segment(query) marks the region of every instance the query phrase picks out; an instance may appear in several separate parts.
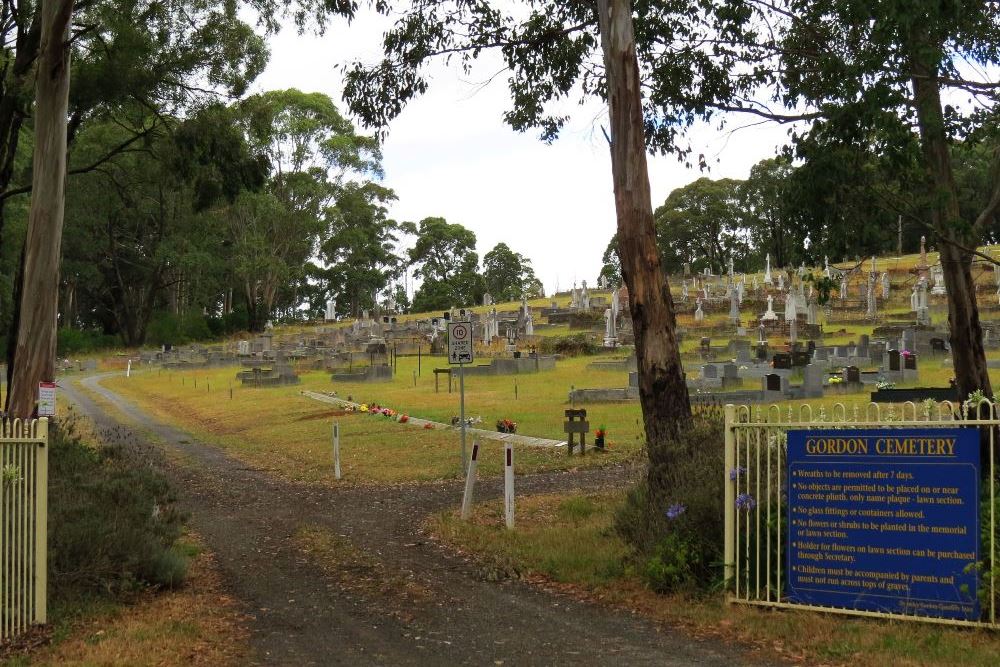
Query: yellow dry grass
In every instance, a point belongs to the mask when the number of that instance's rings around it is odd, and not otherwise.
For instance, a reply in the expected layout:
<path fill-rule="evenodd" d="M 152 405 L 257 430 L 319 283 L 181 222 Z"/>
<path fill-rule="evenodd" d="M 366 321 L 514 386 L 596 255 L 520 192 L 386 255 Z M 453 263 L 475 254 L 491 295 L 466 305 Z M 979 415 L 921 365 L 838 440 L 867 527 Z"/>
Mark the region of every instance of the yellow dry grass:
<path fill-rule="evenodd" d="M 234 666 L 247 664 L 249 658 L 244 625 L 235 601 L 223 591 L 211 554 L 202 551 L 193 558 L 185 585 L 179 590 L 144 593 L 134 604 L 122 605 L 81 618 L 62 628 L 56 641 L 29 654 L 9 658 L 8 665 L 152 666 L 163 667 L 177 665 Z M 196 543 L 196 536 L 187 536 L 189 541 Z"/>
<path fill-rule="evenodd" d="M 430 527 L 441 540 L 471 556 L 484 568 L 501 576 L 519 576 L 546 587 L 603 604 L 636 612 L 670 625 L 679 626 L 697 637 L 734 641 L 750 647 L 759 659 L 784 661 L 804 665 L 846 665 L 863 667 L 945 665 L 993 667 L 1000 663 L 1000 635 L 994 632 L 956 629 L 924 623 L 879 621 L 808 612 L 780 611 L 726 604 L 718 595 L 694 598 L 677 595 L 657 595 L 645 587 L 626 559 L 627 548 L 612 530 L 612 517 L 622 494 L 599 493 L 582 495 L 552 494 L 518 498 L 515 531 L 505 530 L 500 500 L 477 505 L 469 522 L 459 520 L 452 511 L 430 518 Z"/>

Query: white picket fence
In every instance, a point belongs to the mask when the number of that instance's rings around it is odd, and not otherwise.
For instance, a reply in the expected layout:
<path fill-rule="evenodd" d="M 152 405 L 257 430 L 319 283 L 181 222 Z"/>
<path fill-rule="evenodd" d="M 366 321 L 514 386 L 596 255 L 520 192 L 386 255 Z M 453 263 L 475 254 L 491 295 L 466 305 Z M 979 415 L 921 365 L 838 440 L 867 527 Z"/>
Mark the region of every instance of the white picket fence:
<path fill-rule="evenodd" d="M 25 632 L 31 625 L 46 623 L 47 578 L 48 426 L 48 419 L 30 420 L 5 420 L 0 423 L 0 643 Z"/>

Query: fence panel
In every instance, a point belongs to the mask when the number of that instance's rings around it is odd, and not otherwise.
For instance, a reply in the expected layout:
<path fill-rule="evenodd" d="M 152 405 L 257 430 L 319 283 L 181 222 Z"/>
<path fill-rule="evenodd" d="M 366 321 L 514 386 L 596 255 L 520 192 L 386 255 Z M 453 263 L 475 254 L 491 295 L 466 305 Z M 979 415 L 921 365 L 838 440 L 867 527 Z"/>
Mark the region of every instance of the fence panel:
<path fill-rule="evenodd" d="M 0 643 L 25 632 L 32 624 L 46 623 L 47 567 L 48 423 L 48 419 L 30 421 L 6 420 L 0 422 Z"/>
<path fill-rule="evenodd" d="M 1000 429 L 999 405 L 983 399 L 976 404 L 955 405 L 949 402 L 881 406 L 871 403 L 863 407 L 836 404 L 829 410 L 804 404 L 794 407 L 725 405 L 725 530 L 724 555 L 728 600 L 735 603 L 799 609 L 1000 629 L 997 617 L 999 589 L 997 580 L 998 530 L 997 502 L 998 470 L 997 434 Z M 931 430 L 958 427 L 978 428 L 982 434 L 980 446 L 986 448 L 981 477 L 989 482 L 980 516 L 987 537 L 980 541 L 980 560 L 988 566 L 979 580 L 980 589 L 986 590 L 986 600 L 981 603 L 981 619 L 976 621 L 808 604 L 792 601 L 786 589 L 786 531 L 788 527 L 787 433 L 791 430 L 894 429 L 915 428 Z"/>

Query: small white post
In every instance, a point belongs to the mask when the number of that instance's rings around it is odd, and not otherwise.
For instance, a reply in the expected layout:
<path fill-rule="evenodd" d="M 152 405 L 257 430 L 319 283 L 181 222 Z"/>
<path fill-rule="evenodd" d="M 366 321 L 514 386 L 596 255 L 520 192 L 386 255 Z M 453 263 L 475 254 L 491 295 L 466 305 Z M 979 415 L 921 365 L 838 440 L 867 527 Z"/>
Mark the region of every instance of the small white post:
<path fill-rule="evenodd" d="M 130 377 L 131 365 L 131 359 L 128 359 L 127 365 L 126 376 L 128 378 Z"/>
<path fill-rule="evenodd" d="M 513 458 L 513 446 L 510 442 L 506 442 L 504 449 L 505 457 L 504 480 L 504 499 L 506 527 L 509 529 L 514 529 L 514 485 Z"/>
<path fill-rule="evenodd" d="M 462 502 L 461 513 L 462 520 L 468 519 L 470 515 L 477 469 L 479 445 L 478 439 L 473 439 L 472 455 L 468 465 L 466 481 Z"/>
<path fill-rule="evenodd" d="M 335 478 L 340 481 L 341 478 L 340 451 L 340 444 L 339 423 L 335 421 L 332 428 L 333 450 L 334 466 Z"/>

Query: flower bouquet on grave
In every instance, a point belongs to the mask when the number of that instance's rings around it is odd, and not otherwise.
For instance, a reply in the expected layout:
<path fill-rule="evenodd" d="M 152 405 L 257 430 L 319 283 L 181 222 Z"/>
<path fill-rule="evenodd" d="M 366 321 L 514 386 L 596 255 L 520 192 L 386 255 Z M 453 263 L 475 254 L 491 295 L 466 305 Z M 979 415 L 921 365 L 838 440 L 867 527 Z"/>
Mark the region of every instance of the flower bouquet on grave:
<path fill-rule="evenodd" d="M 843 378 L 838 376 L 833 376 L 828 379 L 828 384 L 831 385 L 837 385 L 842 383 L 843 382 Z"/>
<path fill-rule="evenodd" d="M 497 431 L 501 433 L 508 433 L 512 434 L 516 433 L 517 423 L 509 419 L 501 419 L 496 422 Z"/>
<path fill-rule="evenodd" d="M 599 449 L 605 449 L 605 439 L 607 432 L 606 428 L 602 423 L 594 432 L 595 439 L 594 443 L 595 447 Z"/>
<path fill-rule="evenodd" d="M 399 423 L 407 423 L 409 419 L 408 415 L 406 414 L 401 414 L 403 415 L 399 415 L 398 419 Z"/>
<path fill-rule="evenodd" d="M 365 413 L 369 412 L 369 408 L 366 404 L 362 404 L 359 408 L 359 412 Z"/>

